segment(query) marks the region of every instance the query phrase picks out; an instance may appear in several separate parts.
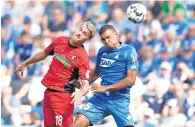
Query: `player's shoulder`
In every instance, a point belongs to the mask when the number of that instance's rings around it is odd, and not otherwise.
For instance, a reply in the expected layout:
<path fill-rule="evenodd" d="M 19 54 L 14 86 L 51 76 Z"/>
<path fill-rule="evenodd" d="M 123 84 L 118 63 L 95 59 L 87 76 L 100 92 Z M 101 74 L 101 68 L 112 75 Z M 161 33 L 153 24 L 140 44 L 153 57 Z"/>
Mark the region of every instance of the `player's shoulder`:
<path fill-rule="evenodd" d="M 85 48 L 86 47 L 78 47 L 80 48 L 75 48 L 75 50 L 77 53 L 76 54 L 81 58 L 86 58 L 87 60 L 88 56 L 87 52 Z"/>
<path fill-rule="evenodd" d="M 136 50 L 133 46 L 123 43 L 123 46 L 121 50 L 123 50 L 125 52 L 136 52 Z"/>
<path fill-rule="evenodd" d="M 123 48 L 128 49 L 136 49 L 131 45 L 129 45 L 125 43 L 123 43 Z"/>
<path fill-rule="evenodd" d="M 64 36 L 60 36 L 54 39 L 55 44 L 56 43 L 69 43 L 67 42 L 71 39 L 68 37 Z"/>
<path fill-rule="evenodd" d="M 105 46 L 103 46 L 98 50 L 98 54 L 101 54 L 102 53 L 110 50 L 111 49 Z"/>

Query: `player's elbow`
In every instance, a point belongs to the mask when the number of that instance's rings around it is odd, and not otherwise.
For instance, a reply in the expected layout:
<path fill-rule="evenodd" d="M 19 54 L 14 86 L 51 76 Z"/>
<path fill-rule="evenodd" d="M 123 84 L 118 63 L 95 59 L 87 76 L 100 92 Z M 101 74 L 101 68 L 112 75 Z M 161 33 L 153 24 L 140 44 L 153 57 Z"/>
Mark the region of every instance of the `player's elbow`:
<path fill-rule="evenodd" d="M 129 86 L 133 86 L 135 83 L 135 79 L 129 78 L 127 78 L 127 83 L 128 81 Z"/>

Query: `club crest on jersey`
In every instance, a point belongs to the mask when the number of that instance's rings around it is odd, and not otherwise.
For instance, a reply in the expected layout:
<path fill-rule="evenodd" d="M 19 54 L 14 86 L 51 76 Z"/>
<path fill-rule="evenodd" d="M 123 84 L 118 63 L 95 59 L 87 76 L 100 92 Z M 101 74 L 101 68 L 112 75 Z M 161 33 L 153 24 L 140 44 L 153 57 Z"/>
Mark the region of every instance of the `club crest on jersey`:
<path fill-rule="evenodd" d="M 108 54 L 106 53 L 105 51 L 102 55 L 104 56 Z"/>
<path fill-rule="evenodd" d="M 55 56 L 57 60 L 58 60 L 67 67 L 70 68 L 71 67 L 71 63 L 66 59 L 66 57 L 61 55 L 57 53 L 55 53 Z"/>
<path fill-rule="evenodd" d="M 116 59 L 120 58 L 119 57 L 119 54 L 115 56 Z"/>
<path fill-rule="evenodd" d="M 114 60 L 113 60 L 105 58 L 101 58 L 100 66 L 103 67 L 108 67 L 116 61 Z"/>
<path fill-rule="evenodd" d="M 71 58 L 74 62 L 76 60 L 76 56 L 72 56 L 73 57 Z"/>

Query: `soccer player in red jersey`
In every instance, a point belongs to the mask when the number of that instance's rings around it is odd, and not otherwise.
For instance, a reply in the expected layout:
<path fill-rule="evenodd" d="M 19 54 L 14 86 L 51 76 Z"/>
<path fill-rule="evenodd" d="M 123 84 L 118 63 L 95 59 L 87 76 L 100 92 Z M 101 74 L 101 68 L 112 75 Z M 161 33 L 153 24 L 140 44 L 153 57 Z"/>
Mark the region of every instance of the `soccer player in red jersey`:
<path fill-rule="evenodd" d="M 45 59 L 49 55 L 54 55 L 53 59 L 51 63 L 48 71 L 42 80 L 42 84 L 47 88 L 44 94 L 43 108 L 44 116 L 44 127 L 69 127 L 73 121 L 73 114 L 74 104 L 80 104 L 82 96 L 88 93 L 89 88 L 89 84 L 88 80 L 89 76 L 89 61 L 88 56 L 82 44 L 94 37 L 96 32 L 94 25 L 89 22 L 85 22 L 70 38 L 66 37 L 59 37 L 53 40 L 51 44 L 42 51 L 39 52 L 30 58 L 23 62 L 17 67 L 15 72 L 21 72 L 21 75 L 23 75 L 23 72 L 27 65 L 38 62 Z M 73 84 L 69 83 L 72 81 L 79 78 L 80 76 L 81 82 L 81 87 L 79 91 L 75 92 L 75 88 Z"/>

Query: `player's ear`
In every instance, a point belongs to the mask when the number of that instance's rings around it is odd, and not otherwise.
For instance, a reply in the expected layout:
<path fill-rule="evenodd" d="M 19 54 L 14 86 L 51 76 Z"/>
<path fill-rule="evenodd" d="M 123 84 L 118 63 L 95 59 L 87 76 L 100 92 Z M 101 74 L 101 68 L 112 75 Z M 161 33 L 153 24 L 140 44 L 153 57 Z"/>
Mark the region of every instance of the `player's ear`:
<path fill-rule="evenodd" d="M 118 32 L 115 32 L 115 35 L 118 35 Z"/>

